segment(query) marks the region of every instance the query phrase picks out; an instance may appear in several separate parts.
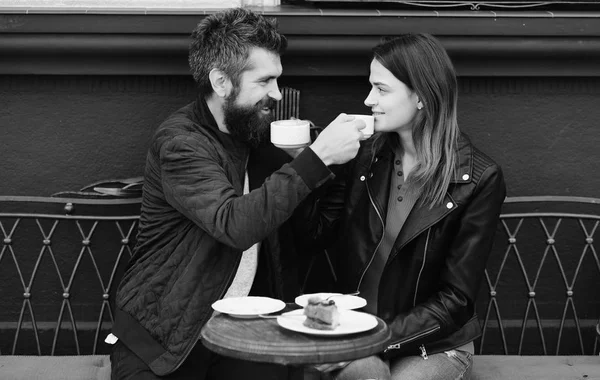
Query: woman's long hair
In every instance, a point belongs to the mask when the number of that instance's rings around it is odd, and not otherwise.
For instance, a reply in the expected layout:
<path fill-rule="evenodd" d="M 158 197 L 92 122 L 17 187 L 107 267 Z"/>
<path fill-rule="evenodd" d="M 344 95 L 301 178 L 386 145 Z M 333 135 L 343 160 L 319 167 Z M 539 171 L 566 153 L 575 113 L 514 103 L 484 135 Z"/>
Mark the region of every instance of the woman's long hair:
<path fill-rule="evenodd" d="M 458 138 L 460 133 L 457 122 L 457 82 L 455 70 L 447 53 L 439 41 L 429 34 L 408 34 L 397 37 L 386 38 L 373 49 L 374 58 L 396 77 L 417 94 L 419 99 L 423 104 L 423 108 L 418 112 L 413 124 L 412 135 L 417 155 L 418 163 L 407 179 L 408 183 L 417 186 L 421 189 L 421 204 L 432 207 L 442 202 L 454 173 L 457 157 Z"/>

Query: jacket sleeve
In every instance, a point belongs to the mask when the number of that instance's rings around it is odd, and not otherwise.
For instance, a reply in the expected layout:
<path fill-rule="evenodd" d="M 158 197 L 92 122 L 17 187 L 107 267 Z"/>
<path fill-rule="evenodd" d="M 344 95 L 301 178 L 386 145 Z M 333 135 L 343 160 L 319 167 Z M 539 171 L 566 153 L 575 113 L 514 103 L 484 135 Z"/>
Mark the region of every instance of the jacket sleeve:
<path fill-rule="evenodd" d="M 233 168 L 225 169 L 232 163 L 223 162 L 222 157 L 210 143 L 186 136 L 177 136 L 163 143 L 160 149 L 160 161 L 162 185 L 166 201 L 218 241 L 235 248 L 246 249 L 260 241 L 289 218 L 298 204 L 312 191 L 333 175 L 309 147 L 289 164 L 285 164 L 266 179 L 262 186 L 245 195 L 238 194 L 227 174 Z"/>
<path fill-rule="evenodd" d="M 485 170 L 468 204 L 466 204 L 453 240 L 448 249 L 439 282 L 439 290 L 424 302 L 415 306 L 409 312 L 397 315 L 391 323 L 392 335 L 391 343 L 408 343 L 418 345 L 452 333 L 467 323 L 474 313 L 475 303 L 491 248 L 502 204 L 505 198 L 506 192 L 502 170 L 494 164 Z"/>
<path fill-rule="evenodd" d="M 325 248 L 334 243 L 338 232 L 340 219 L 344 211 L 346 186 L 351 167 L 352 161 L 343 165 L 338 165 L 331 168 L 334 175 L 326 184 L 317 189 L 304 201 L 302 205 L 297 211 L 295 215 L 297 230 L 304 236 L 318 246 Z"/>

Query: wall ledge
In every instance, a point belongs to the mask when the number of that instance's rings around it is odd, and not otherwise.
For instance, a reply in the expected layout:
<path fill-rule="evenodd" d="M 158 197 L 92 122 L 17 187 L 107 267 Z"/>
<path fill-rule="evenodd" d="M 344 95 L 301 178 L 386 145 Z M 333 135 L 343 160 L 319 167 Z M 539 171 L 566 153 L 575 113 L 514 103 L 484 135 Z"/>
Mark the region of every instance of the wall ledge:
<path fill-rule="evenodd" d="M 600 76 L 600 12 L 563 12 L 419 11 L 331 10 L 292 6 L 258 10 L 277 18 L 282 32 L 289 38 L 289 49 L 283 58 L 285 75 L 312 76 L 351 76 L 367 74 L 371 48 L 378 42 L 380 36 L 414 32 L 430 33 L 439 37 L 448 50 L 460 76 Z M 15 9 L 0 8 L 0 51 L 4 52 L 0 65 L 0 74 L 55 75 L 189 75 L 187 64 L 188 36 L 199 20 L 215 10 L 163 9 L 146 10 L 142 13 L 109 11 L 52 12 L 47 9 Z"/>

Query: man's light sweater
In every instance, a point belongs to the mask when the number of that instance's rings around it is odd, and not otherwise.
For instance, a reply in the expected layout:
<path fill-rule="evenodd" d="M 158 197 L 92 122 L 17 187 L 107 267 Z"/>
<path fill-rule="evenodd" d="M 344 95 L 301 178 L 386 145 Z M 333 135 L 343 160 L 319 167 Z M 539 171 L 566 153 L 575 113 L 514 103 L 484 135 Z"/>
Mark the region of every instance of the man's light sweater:
<path fill-rule="evenodd" d="M 257 269 L 258 263 L 258 252 L 260 247 L 260 243 L 256 243 L 247 250 L 242 253 L 242 258 L 232 283 L 225 294 L 224 298 L 237 297 L 243 297 L 248 295 L 252 286 Z M 246 170 L 245 174 L 243 194 L 249 194 L 249 185 L 248 174 Z"/>

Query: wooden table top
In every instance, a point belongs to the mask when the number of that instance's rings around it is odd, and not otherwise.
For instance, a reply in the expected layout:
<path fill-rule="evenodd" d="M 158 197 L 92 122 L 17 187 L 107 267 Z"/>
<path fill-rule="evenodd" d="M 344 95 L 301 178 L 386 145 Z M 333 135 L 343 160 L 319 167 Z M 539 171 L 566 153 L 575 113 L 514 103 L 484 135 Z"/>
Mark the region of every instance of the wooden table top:
<path fill-rule="evenodd" d="M 240 319 L 216 313 L 203 328 L 201 333 L 204 345 L 212 351 L 222 355 L 250 361 L 273 363 L 285 365 L 295 365 L 314 364 L 347 361 L 369 356 L 382 351 L 386 348 L 391 335 L 389 328 L 381 319 L 377 318 L 378 323 L 376 327 L 368 331 L 355 334 L 339 336 L 315 336 L 287 330 L 280 326 L 275 319 L 254 318 L 250 319 Z"/>

